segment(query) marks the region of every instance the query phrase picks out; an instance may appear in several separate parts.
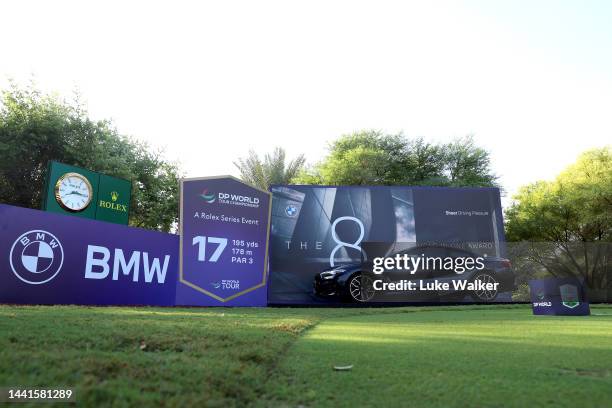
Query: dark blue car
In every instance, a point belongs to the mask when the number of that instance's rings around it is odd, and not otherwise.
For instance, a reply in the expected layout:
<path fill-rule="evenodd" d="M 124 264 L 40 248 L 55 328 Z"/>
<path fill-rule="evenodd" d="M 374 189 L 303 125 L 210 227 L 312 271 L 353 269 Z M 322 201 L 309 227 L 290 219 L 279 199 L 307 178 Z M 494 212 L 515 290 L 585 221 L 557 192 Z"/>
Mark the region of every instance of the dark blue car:
<path fill-rule="evenodd" d="M 484 267 L 466 269 L 462 274 L 436 267 L 420 269 L 414 274 L 402 269 L 390 269 L 381 274 L 374 274 L 372 261 L 343 265 L 319 273 L 315 276 L 314 285 L 314 291 L 316 295 L 324 297 L 338 297 L 346 301 L 359 302 L 382 301 L 431 301 L 435 300 L 448 301 L 461 301 L 467 297 L 475 302 L 494 302 L 500 293 L 510 291 L 515 289 L 514 277 L 509 259 L 493 256 L 481 258 Z M 446 258 L 476 258 L 481 256 L 467 250 L 441 246 L 419 246 L 389 255 L 393 258 L 397 254 L 413 257 L 421 256 Z M 422 281 L 424 285 L 436 282 L 448 282 L 452 290 L 444 291 L 415 291 L 395 293 L 387 291 L 378 291 L 374 289 L 374 283 L 377 279 L 388 283 L 404 281 Z M 486 285 L 475 285 L 482 287 L 471 290 L 454 290 L 453 281 L 468 283 L 479 281 Z"/>

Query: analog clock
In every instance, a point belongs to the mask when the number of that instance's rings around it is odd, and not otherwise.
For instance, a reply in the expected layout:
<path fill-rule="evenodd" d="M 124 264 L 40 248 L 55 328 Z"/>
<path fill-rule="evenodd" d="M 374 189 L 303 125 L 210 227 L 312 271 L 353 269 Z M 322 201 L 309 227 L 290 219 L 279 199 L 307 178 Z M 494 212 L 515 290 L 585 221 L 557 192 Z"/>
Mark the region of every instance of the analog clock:
<path fill-rule="evenodd" d="M 93 189 L 86 177 L 78 173 L 66 173 L 59 178 L 55 187 L 55 196 L 59 205 L 66 210 L 72 212 L 79 212 L 85 210 L 91 202 L 93 197 Z"/>

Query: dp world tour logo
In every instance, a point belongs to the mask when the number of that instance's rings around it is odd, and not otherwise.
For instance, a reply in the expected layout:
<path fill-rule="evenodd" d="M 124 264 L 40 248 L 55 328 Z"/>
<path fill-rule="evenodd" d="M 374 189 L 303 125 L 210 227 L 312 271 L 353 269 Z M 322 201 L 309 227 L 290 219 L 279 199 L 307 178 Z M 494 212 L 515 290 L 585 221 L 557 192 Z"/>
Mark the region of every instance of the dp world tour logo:
<path fill-rule="evenodd" d="M 202 198 L 208 203 L 213 203 L 216 201 L 216 197 L 214 193 L 209 193 L 207 189 L 204 189 L 200 196 Z"/>
<path fill-rule="evenodd" d="M 14 243 L 11 248 L 10 255 L 10 266 L 17 278 L 26 283 L 36 285 L 48 282 L 57 276 L 62 267 L 64 255 L 62 246 L 59 240 L 52 234 L 46 231 L 40 230 L 31 230 L 21 235 Z"/>

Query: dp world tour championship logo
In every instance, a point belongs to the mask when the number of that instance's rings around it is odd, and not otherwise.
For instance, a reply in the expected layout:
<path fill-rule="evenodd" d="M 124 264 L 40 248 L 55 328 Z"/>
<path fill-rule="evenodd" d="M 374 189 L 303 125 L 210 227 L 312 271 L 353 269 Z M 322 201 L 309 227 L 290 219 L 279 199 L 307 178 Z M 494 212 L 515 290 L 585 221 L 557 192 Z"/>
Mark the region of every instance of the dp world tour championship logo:
<path fill-rule="evenodd" d="M 10 255 L 10 262 L 11 268 L 17 278 L 26 283 L 36 285 L 48 282 L 57 276 L 60 271 L 63 264 L 64 253 L 60 241 L 52 234 L 46 231 L 40 230 L 31 230 L 21 235 L 14 243 L 11 248 Z"/>
<path fill-rule="evenodd" d="M 207 189 L 204 189 L 200 196 L 202 198 L 208 203 L 213 203 L 216 201 L 216 197 L 214 193 L 209 193 Z"/>

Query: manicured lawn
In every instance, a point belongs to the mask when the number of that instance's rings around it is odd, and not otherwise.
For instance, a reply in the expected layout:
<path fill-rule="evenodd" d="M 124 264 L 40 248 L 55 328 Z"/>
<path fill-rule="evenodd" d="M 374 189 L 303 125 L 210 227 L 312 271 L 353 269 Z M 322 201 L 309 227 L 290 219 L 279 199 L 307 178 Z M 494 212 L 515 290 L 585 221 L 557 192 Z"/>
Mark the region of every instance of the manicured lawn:
<path fill-rule="evenodd" d="M 612 308 L 598 307 L 593 311 L 601 315 L 584 318 L 534 317 L 528 307 L 392 308 L 380 309 L 301 309 L 279 308 L 255 309 L 196 309 L 51 307 L 0 306 L 0 386 L 76 386 L 79 406 L 133 406 L 381 406 L 509 406 L 600 407 L 612 405 Z M 334 372 L 333 364 L 354 364 L 351 372 Z"/>
<path fill-rule="evenodd" d="M 326 319 L 300 339 L 281 363 L 274 378 L 267 385 L 267 394 L 294 405 L 347 407 L 368 406 L 392 407 L 399 406 L 428 407 L 612 407 L 612 308 L 596 308 L 594 312 L 601 315 L 586 317 L 535 317 L 527 307 L 507 309 L 499 307 L 495 309 L 443 310 Z M 355 365 L 350 372 L 332 371 L 332 365 Z"/>

